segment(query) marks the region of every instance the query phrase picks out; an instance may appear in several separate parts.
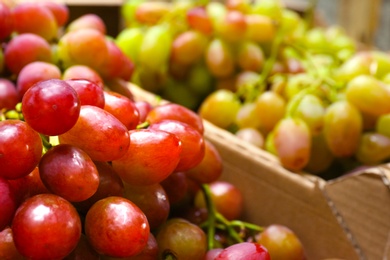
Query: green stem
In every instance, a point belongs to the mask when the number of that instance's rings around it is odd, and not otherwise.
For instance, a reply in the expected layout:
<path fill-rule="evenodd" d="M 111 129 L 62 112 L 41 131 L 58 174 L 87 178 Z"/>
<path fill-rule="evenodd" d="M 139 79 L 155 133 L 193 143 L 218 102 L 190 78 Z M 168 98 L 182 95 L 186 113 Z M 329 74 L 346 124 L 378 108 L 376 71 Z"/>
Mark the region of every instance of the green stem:
<path fill-rule="evenodd" d="M 259 226 L 255 224 L 243 221 L 235 220 L 234 220 L 230 222 L 231 227 L 232 226 L 236 226 L 251 230 L 259 232 L 262 232 L 264 229 L 264 227 Z"/>
<path fill-rule="evenodd" d="M 243 240 L 240 236 L 236 231 L 234 228 L 235 227 L 231 225 L 230 221 L 226 219 L 223 215 L 217 212 L 216 213 L 216 219 L 224 225 L 225 225 L 228 232 L 230 238 L 234 239 L 234 240 L 239 243 L 244 241 Z"/>
<path fill-rule="evenodd" d="M 52 145 L 49 141 L 48 139 L 47 141 L 47 137 L 41 134 L 40 134 L 43 146 L 46 150 L 46 151 L 50 149 L 51 147 L 52 149 Z"/>
<path fill-rule="evenodd" d="M 205 184 L 204 183 L 201 187 L 203 192 L 206 204 L 208 214 L 207 221 L 208 225 L 207 226 L 207 236 L 208 248 L 209 250 L 214 248 L 215 231 L 216 221 L 216 214 L 217 214 L 214 203 L 212 201 L 211 196 L 211 192 L 209 186 Z"/>
<path fill-rule="evenodd" d="M 256 84 L 255 92 L 253 95 L 249 95 L 249 97 L 254 98 L 252 97 L 257 97 L 257 94 L 260 93 L 264 92 L 266 88 L 266 82 L 268 79 L 276 62 L 280 48 L 283 42 L 284 38 L 284 30 L 281 28 L 279 28 L 278 32 L 271 47 L 271 52 L 269 57 L 266 61 L 258 82 Z"/>

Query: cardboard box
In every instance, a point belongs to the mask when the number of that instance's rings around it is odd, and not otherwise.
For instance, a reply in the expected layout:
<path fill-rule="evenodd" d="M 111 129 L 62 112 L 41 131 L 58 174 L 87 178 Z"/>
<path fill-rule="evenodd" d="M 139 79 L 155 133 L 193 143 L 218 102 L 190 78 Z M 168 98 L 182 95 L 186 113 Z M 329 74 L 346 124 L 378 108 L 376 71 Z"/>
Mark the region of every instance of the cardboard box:
<path fill-rule="evenodd" d="M 358 259 L 377 260 L 390 258 L 390 166 L 383 165 L 332 180 L 326 181 L 313 175 L 293 173 L 283 168 L 276 157 L 256 147 L 244 143 L 232 134 L 204 120 L 205 130 L 205 137 L 215 145 L 223 159 L 224 169 L 222 179 L 232 182 L 242 191 L 245 198 L 243 219 L 261 225 L 267 225 L 275 223 L 283 224 L 294 230 L 304 244 L 308 260 L 335 259 L 353 260 Z M 158 100 L 156 96 L 130 83 L 129 87 L 137 100 L 146 100 L 154 105 Z"/>

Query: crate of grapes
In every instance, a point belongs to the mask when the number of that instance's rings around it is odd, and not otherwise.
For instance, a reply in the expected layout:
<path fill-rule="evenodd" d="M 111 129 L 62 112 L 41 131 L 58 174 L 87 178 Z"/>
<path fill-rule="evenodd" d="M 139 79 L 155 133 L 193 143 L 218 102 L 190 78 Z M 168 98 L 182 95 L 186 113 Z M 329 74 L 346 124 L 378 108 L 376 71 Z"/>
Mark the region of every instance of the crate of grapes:
<path fill-rule="evenodd" d="M 381 259 L 389 256 L 388 250 L 390 225 L 387 220 L 390 216 L 390 198 L 389 181 L 390 171 L 387 165 L 363 169 L 338 178 L 327 181 L 315 175 L 303 173 L 294 173 L 282 167 L 278 158 L 250 144 L 245 143 L 231 133 L 216 126 L 205 120 L 205 138 L 214 144 L 222 157 L 224 169 L 222 179 L 234 183 L 243 192 L 244 200 L 244 212 L 243 219 L 261 225 L 268 225 L 274 223 L 278 223 L 286 225 L 296 232 L 305 246 L 308 259 Z M 161 103 L 161 98 L 131 83 L 129 87 L 136 100 L 145 100 L 153 104 Z"/>

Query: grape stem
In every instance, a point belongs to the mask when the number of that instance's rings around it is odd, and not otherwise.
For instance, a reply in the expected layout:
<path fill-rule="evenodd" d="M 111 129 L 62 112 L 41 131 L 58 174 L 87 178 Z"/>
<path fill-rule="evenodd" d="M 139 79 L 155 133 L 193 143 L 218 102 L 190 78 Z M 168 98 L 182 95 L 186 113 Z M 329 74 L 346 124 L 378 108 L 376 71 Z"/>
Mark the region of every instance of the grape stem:
<path fill-rule="evenodd" d="M 206 204 L 208 216 L 206 221 L 199 226 L 207 230 L 207 237 L 208 249 L 210 250 L 215 248 L 215 242 L 214 238 L 217 229 L 227 231 L 228 237 L 236 243 L 244 242 L 244 238 L 247 231 L 254 231 L 258 233 L 263 231 L 264 227 L 259 226 L 255 224 L 239 220 L 229 220 L 220 213 L 217 210 L 212 200 L 210 188 L 206 183 L 201 186 Z M 239 228 L 239 232 L 238 233 L 237 228 Z"/>

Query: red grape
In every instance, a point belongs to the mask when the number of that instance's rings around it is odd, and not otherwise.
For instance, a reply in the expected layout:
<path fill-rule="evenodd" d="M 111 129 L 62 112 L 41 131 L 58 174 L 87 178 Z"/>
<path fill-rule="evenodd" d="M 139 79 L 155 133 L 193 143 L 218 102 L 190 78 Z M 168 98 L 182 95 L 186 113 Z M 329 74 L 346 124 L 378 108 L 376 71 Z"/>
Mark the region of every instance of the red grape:
<path fill-rule="evenodd" d="M 24 95 L 22 101 L 22 111 L 25 121 L 35 130 L 45 135 L 51 135 L 53 136 L 63 134 L 72 128 L 76 123 L 80 113 L 80 102 L 77 93 L 69 84 L 62 80 L 58 79 L 48 79 L 50 80 L 41 81 L 35 84 L 28 89 Z"/>
<path fill-rule="evenodd" d="M 209 141 L 205 139 L 205 154 L 201 162 L 196 166 L 192 168 L 185 172 L 186 176 L 200 183 L 210 183 L 215 181 L 219 179 L 222 174 L 223 169 L 222 158 L 219 153 L 215 146 Z"/>
<path fill-rule="evenodd" d="M 110 161 L 118 159 L 125 155 L 130 145 L 130 140 L 128 130 L 118 119 L 108 112 L 96 106 L 85 105 L 80 108 L 80 115 L 75 125 L 70 130 L 63 134 L 59 135 L 59 142 L 65 144 L 70 144 L 78 147 L 85 151 L 94 161 Z"/>
<path fill-rule="evenodd" d="M 123 183 L 121 179 L 110 164 L 106 162 L 101 162 L 95 161 L 94 163 L 99 174 L 99 185 L 96 191 L 92 196 L 87 199 L 83 201 L 77 202 L 73 202 L 78 211 L 82 213 L 82 214 L 86 214 L 89 209 L 93 204 L 99 200 L 109 196 L 124 196 L 124 187 Z"/>
<path fill-rule="evenodd" d="M 103 65 L 106 60 L 108 56 L 108 52 L 105 35 L 94 29 L 86 28 L 82 28 L 77 30 L 68 32 L 62 36 L 59 40 L 57 48 L 57 54 L 58 58 L 64 67 L 67 68 L 73 65 L 85 65 L 97 70 Z"/>
<path fill-rule="evenodd" d="M 158 183 L 150 185 L 144 186 L 135 186 L 129 185 L 125 183 L 124 197 L 131 201 L 140 208 L 147 218 L 149 226 L 152 231 L 156 230 L 168 219 L 170 211 L 170 203 L 166 193 L 162 186 Z"/>
<path fill-rule="evenodd" d="M 181 143 L 182 150 L 180 154 L 180 160 L 178 164 L 175 169 L 175 171 L 185 171 L 190 169 L 194 167 L 199 164 L 202 160 L 204 156 L 205 152 L 205 145 L 203 135 L 198 132 L 195 128 L 188 124 L 177 120 L 166 119 L 159 122 L 154 123 L 150 125 L 149 129 L 166 131 L 172 133 L 178 137 Z"/>
<path fill-rule="evenodd" d="M 240 243 L 234 244 L 222 250 L 214 260 L 271 260 L 270 255 L 266 248 L 263 246 L 257 243 L 246 242 L 242 242 Z"/>
<path fill-rule="evenodd" d="M 128 130 L 132 130 L 136 128 L 139 123 L 139 113 L 133 101 L 127 97 L 115 92 L 111 91 L 105 91 L 103 92 L 105 102 L 104 109 L 109 112 L 117 118 L 126 126 Z"/>
<path fill-rule="evenodd" d="M 67 32 L 72 31 L 73 31 L 85 28 L 94 29 L 101 33 L 102 34 L 106 34 L 107 32 L 106 26 L 105 23 L 101 17 L 96 14 L 92 13 L 88 13 L 80 16 L 75 19 L 68 24 L 66 28 Z"/>
<path fill-rule="evenodd" d="M 0 78 L 0 109 L 14 109 L 16 105 L 20 100 L 14 83 L 8 79 L 4 78 Z"/>
<path fill-rule="evenodd" d="M 150 231 L 147 219 L 143 212 L 132 202 L 122 197 L 110 196 L 98 201 L 91 207 L 86 216 L 85 221 L 85 233 L 93 248 L 100 254 L 116 257 L 127 257 L 136 255 L 142 252 L 148 242 L 148 238 Z"/>
<path fill-rule="evenodd" d="M 52 194 L 39 194 L 28 199 L 20 205 L 15 214 L 12 224 L 12 228 L 15 245 L 18 250 L 22 255 L 31 259 L 61 259 L 70 254 L 77 244 L 81 235 L 81 223 L 79 215 L 74 207 L 66 200 L 59 196 Z"/>
<path fill-rule="evenodd" d="M 23 33 L 14 36 L 7 44 L 4 53 L 5 63 L 8 69 L 14 74 L 18 74 L 23 67 L 28 64 L 34 61 L 39 61 L 52 62 L 52 52 L 51 48 L 49 44 L 45 39 L 38 35 L 30 33 Z"/>
<path fill-rule="evenodd" d="M 95 165 L 89 156 L 82 150 L 73 146 L 64 144 L 60 144 L 53 147 L 46 152 L 42 157 L 39 164 L 39 169 L 41 180 L 50 191 L 72 202 L 85 200 L 91 197 L 97 190 L 99 183 L 99 175 Z"/>
<path fill-rule="evenodd" d="M 61 79 L 61 72 L 59 68 L 55 65 L 51 63 L 42 61 L 35 61 L 28 64 L 22 68 L 18 75 L 16 83 L 16 87 L 20 97 L 22 97 L 29 88 L 36 83 L 40 81 L 52 79 Z"/>
<path fill-rule="evenodd" d="M 102 88 L 104 87 L 104 83 L 103 80 L 98 72 L 90 67 L 89 67 L 85 65 L 73 65 L 69 67 L 64 70 L 62 77 L 63 80 L 76 79 L 83 79 L 88 80 L 96 84 Z"/>
<path fill-rule="evenodd" d="M 82 233 L 80 237 L 79 241 L 76 247 L 70 254 L 66 256 L 63 260 L 81 260 L 85 259 L 92 260 L 101 260 L 100 256 L 92 247 L 84 234 Z"/>
<path fill-rule="evenodd" d="M 69 80 L 65 80 L 65 82 L 75 89 L 78 95 L 80 101 L 80 105 L 91 105 L 96 106 L 102 108 L 104 108 L 105 101 L 103 88 L 97 84 L 87 79 L 67 79 Z"/>
<path fill-rule="evenodd" d="M 8 180 L 13 189 L 14 190 L 17 197 L 18 205 L 19 205 L 24 201 L 29 198 L 35 195 L 46 193 L 51 193 L 46 187 L 43 183 L 40 177 L 38 166 L 36 168 L 27 175 L 20 178 Z"/>
<path fill-rule="evenodd" d="M 163 104 L 164 105 L 155 106 L 147 115 L 146 120 L 151 124 L 159 122 L 163 120 L 168 119 L 180 121 L 186 123 L 190 125 L 197 130 L 201 134 L 203 134 L 204 130 L 203 122 L 201 117 L 197 114 L 191 110 L 181 105 L 173 103 Z"/>
<path fill-rule="evenodd" d="M 6 226 L 10 225 L 17 207 L 17 201 L 14 190 L 13 191 L 12 187 L 6 179 L 0 177 L 0 208 L 2 209 L 2 213 L 0 216 L 0 230 L 3 230 Z"/>
<path fill-rule="evenodd" d="M 6 38 L 10 36 L 14 29 L 14 22 L 13 18 L 12 11 L 11 7 L 6 4 L 7 3 L 1 2 L 0 3 L 0 40 L 6 39 Z"/>
<path fill-rule="evenodd" d="M 7 179 L 16 179 L 28 175 L 39 163 L 42 153 L 43 148 L 42 141 L 38 133 L 31 128 L 27 123 L 19 120 L 5 120 L 0 122 L 0 166 L 1 169 L 0 176 Z"/>
<path fill-rule="evenodd" d="M 0 231 L 0 259 L 5 260 L 23 260 L 25 259 L 17 250 L 14 243 L 12 231 L 11 227 L 7 227 Z"/>
<path fill-rule="evenodd" d="M 65 25 L 69 19 L 69 11 L 70 13 L 68 6 L 64 3 L 52 1 L 40 1 L 39 4 L 45 7 L 51 11 L 54 16 L 55 19 L 58 27 L 66 26 Z"/>
<path fill-rule="evenodd" d="M 23 2 L 16 5 L 13 11 L 15 31 L 19 33 L 33 33 L 40 36 L 49 41 L 53 40 L 57 38 L 58 25 L 57 24 L 56 19 L 52 12 L 47 8 L 45 6 L 34 3 Z"/>
<path fill-rule="evenodd" d="M 131 145 L 122 157 L 112 161 L 113 167 L 124 182 L 133 185 L 149 185 L 158 183 L 168 177 L 176 168 L 180 160 L 180 155 L 182 151 L 182 146 L 178 137 L 171 133 L 157 129 L 141 129 L 129 131 Z"/>

